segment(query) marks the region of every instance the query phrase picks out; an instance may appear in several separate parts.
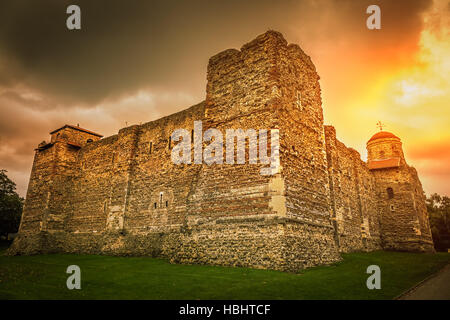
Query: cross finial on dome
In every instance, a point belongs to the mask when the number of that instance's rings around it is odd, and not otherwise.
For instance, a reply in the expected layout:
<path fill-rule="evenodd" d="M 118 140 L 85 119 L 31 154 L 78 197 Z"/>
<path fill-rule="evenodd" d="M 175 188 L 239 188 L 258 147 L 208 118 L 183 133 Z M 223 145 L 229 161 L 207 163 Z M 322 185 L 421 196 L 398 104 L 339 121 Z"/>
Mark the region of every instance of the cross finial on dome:
<path fill-rule="evenodd" d="M 380 122 L 382 121 L 378 121 L 378 123 L 376 124 L 380 129 L 381 132 L 383 128 L 384 127 L 386 126 L 382 123 Z"/>

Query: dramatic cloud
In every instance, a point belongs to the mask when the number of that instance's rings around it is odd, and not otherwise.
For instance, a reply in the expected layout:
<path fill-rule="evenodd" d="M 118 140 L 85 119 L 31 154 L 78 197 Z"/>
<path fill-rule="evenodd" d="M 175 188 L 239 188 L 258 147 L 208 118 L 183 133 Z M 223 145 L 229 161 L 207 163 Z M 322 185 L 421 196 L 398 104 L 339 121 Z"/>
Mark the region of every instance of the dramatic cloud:
<path fill-rule="evenodd" d="M 200 96 L 204 84 L 206 63 L 209 56 L 232 45 L 238 46 L 270 28 L 282 31 L 291 41 L 305 43 L 306 48 L 325 43 L 328 54 L 337 49 L 347 46 L 372 53 L 395 52 L 415 45 L 421 26 L 420 13 L 429 5 L 431 1 L 381 1 L 384 32 L 372 33 L 365 27 L 365 10 L 371 1 L 260 1 L 126 1 L 76 1 L 82 11 L 82 30 L 74 32 L 65 27 L 66 7 L 74 1 L 16 1 L 4 2 L 0 15 L 0 42 L 3 49 L 2 55 L 8 63 L 2 73 L 3 82 L 23 83 L 57 97 L 61 103 L 70 104 L 82 101 L 91 104 L 110 96 L 115 97 L 145 86 L 181 91 L 194 91 Z"/>
<path fill-rule="evenodd" d="M 389 125 L 388 129 L 401 136 L 407 150 L 417 142 L 435 140 L 448 116 L 442 103 L 448 100 L 448 80 L 441 76 L 440 70 L 446 67 L 444 58 L 448 51 L 444 44 L 448 1 L 434 1 L 429 0 L 403 1 L 378 0 L 382 16 L 382 30 L 366 29 L 366 9 L 374 0 L 244 1 L 91 1 L 15 0 L 0 2 L 0 168 L 6 168 L 17 182 L 20 192 L 24 194 L 31 166 L 34 148 L 42 139 L 48 139 L 48 132 L 66 123 L 77 124 L 106 135 L 113 134 L 126 125 L 149 121 L 183 109 L 204 99 L 206 82 L 206 68 L 209 57 L 228 48 L 237 48 L 270 28 L 282 32 L 289 42 L 298 43 L 312 58 L 321 77 L 322 94 L 326 122 L 335 125 L 341 140 L 365 154 L 365 142 L 375 130 L 375 122 L 380 119 Z M 70 3 L 81 6 L 82 30 L 69 32 L 66 27 L 66 8 Z M 429 113 L 425 106 L 431 103 L 435 110 Z M 427 185 L 427 191 L 434 192 L 433 185 Z M 437 117 L 442 110 L 444 116 Z"/>

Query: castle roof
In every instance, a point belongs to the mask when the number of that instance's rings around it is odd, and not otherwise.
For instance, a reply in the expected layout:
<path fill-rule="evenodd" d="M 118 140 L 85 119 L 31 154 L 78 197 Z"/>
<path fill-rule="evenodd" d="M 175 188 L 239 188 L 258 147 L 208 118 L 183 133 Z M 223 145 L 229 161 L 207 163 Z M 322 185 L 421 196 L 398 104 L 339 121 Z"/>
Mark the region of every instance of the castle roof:
<path fill-rule="evenodd" d="M 75 126 L 66 124 L 64 126 L 50 132 L 50 134 L 56 133 L 57 132 L 65 128 L 70 128 L 87 133 L 100 137 L 100 138 L 103 137 L 102 135 L 86 129 L 79 127 L 80 126 Z"/>
<path fill-rule="evenodd" d="M 380 139 L 390 138 L 394 138 L 400 140 L 400 138 L 389 132 L 385 131 L 382 131 L 378 132 L 371 137 L 368 142 L 369 142 Z"/>

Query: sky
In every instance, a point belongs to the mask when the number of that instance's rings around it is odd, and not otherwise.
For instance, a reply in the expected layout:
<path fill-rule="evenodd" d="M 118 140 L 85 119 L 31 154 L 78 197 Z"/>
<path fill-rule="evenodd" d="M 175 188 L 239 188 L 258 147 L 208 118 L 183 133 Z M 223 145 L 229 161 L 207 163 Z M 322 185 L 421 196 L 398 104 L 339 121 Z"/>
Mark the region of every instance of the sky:
<path fill-rule="evenodd" d="M 401 138 L 408 163 L 418 170 L 425 192 L 450 195 L 450 104 L 450 0 L 317 0 L 277 1 L 273 0 L 183 1 L 106 1 L 0 0 L 0 169 L 8 169 L 8 176 L 16 182 L 18 193 L 25 196 L 36 146 L 43 140 L 49 140 L 49 132 L 65 124 L 74 124 L 107 136 L 117 133 L 119 129 L 128 125 L 148 122 L 184 109 L 205 99 L 206 69 L 209 57 L 228 48 L 238 48 L 268 30 L 280 31 L 289 43 L 297 43 L 312 59 L 320 76 L 325 123 L 335 126 L 338 138 L 348 146 L 357 149 L 366 160 L 366 141 L 379 130 L 375 125 L 379 120 L 386 125 L 385 130 L 392 132 Z M 81 9 L 81 30 L 68 30 L 66 26 L 66 7 L 76 3 Z M 381 30 L 369 30 L 366 26 L 366 7 L 376 3 L 381 9 Z"/>

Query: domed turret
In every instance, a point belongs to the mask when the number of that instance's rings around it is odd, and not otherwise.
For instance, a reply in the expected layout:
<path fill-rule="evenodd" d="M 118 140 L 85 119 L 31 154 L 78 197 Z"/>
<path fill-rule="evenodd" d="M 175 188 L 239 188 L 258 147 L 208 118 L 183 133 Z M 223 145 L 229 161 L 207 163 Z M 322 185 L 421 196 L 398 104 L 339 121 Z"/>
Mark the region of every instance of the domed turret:
<path fill-rule="evenodd" d="M 405 160 L 402 148 L 402 143 L 399 137 L 390 132 L 380 130 L 367 141 L 368 161 L 368 167 L 375 178 L 380 216 L 380 231 L 382 235 L 382 245 L 384 249 L 393 250 L 419 251 L 432 252 L 433 246 L 423 190 L 420 181 L 414 168 L 408 166 Z M 381 130 L 383 124 L 379 123 Z"/>
<path fill-rule="evenodd" d="M 381 131 L 375 134 L 369 139 L 368 143 L 372 141 L 378 140 L 381 139 L 386 139 L 391 138 L 400 140 L 400 138 L 399 138 L 393 134 L 389 132 L 385 131 Z"/>
<path fill-rule="evenodd" d="M 390 132 L 384 131 L 380 131 L 372 136 L 367 143 L 368 159 L 369 169 L 378 169 L 398 167 L 402 163 L 404 163 L 404 156 L 402 148 L 402 143 L 399 137 Z"/>

